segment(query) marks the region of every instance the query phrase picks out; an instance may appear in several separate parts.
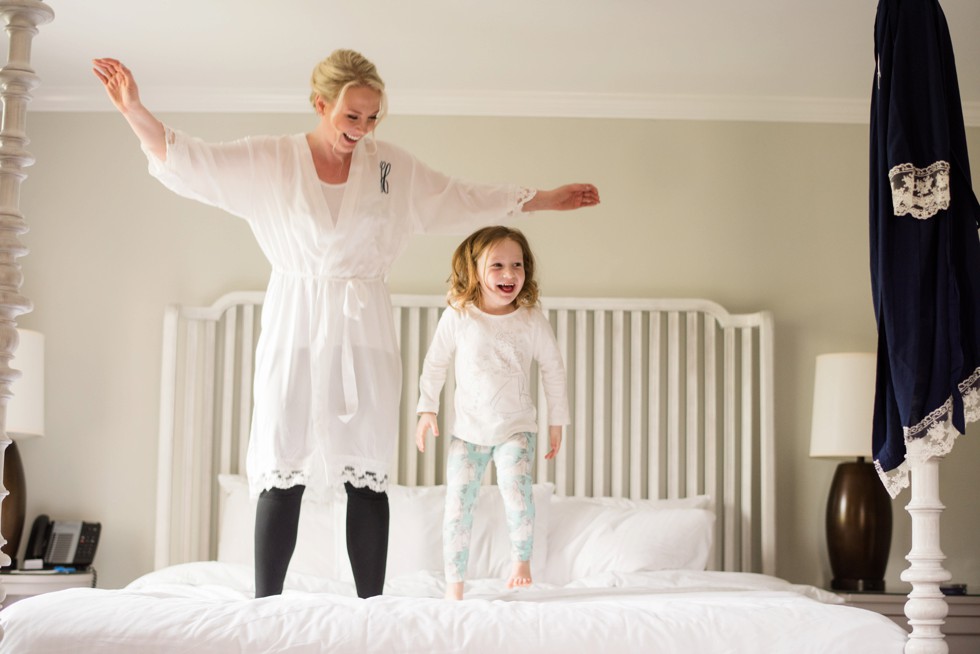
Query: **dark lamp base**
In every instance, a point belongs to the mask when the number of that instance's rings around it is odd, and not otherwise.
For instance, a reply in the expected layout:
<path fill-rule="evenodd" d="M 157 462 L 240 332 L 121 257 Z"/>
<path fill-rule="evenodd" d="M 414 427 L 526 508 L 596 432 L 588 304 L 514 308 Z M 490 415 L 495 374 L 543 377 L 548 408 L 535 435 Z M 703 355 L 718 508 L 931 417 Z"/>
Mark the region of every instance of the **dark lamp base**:
<path fill-rule="evenodd" d="M 833 590 L 864 591 L 883 590 L 885 573 L 889 555 L 892 529 L 892 516 L 891 499 L 880 480 L 873 464 L 860 459 L 856 462 L 845 462 L 838 465 L 831 487 L 827 505 L 826 526 L 827 543 L 832 575 Z"/>
<path fill-rule="evenodd" d="M 17 556 L 22 533 L 24 528 L 26 509 L 25 474 L 20 454 L 15 442 L 11 442 L 4 453 L 3 472 L 3 483 L 8 491 L 8 496 L 3 500 L 0 515 L 0 531 L 7 542 L 2 548 L 2 552 L 8 555 L 12 561 L 10 569 L 15 569 L 17 565 Z"/>
<path fill-rule="evenodd" d="M 832 579 L 831 586 L 831 590 L 858 592 L 883 592 L 885 589 L 885 582 L 881 579 Z"/>

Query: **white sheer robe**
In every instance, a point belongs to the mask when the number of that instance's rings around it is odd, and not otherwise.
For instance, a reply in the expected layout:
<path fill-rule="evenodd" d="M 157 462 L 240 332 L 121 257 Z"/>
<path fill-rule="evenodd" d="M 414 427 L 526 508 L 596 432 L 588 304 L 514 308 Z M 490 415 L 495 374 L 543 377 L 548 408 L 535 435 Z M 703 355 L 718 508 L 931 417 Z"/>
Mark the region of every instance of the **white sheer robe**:
<path fill-rule="evenodd" d="M 397 440 L 400 393 L 400 364 L 386 280 L 391 265 L 413 233 L 467 233 L 516 213 L 535 193 L 519 187 L 467 183 L 432 170 L 401 149 L 383 142 L 360 142 L 354 153 L 339 215 L 332 214 L 325 201 L 304 134 L 250 138 L 212 145 L 167 127 L 167 157 L 164 163 L 147 152 L 150 173 L 176 193 L 223 209 L 247 220 L 272 269 L 263 311 L 254 382 L 254 403 L 247 466 L 251 492 L 304 484 L 317 494 L 328 484 L 347 482 L 384 491 Z"/>

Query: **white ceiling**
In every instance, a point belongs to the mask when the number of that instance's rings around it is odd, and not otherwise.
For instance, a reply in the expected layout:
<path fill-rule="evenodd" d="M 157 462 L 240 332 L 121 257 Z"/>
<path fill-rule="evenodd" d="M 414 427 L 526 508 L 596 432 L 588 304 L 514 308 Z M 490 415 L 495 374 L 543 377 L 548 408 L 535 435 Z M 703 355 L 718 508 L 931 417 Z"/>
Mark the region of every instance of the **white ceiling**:
<path fill-rule="evenodd" d="M 872 81 L 875 0 L 374 0 L 370 2 L 309 0 L 47 0 L 56 17 L 34 39 L 32 64 L 43 82 L 35 92 L 32 111 L 111 110 L 89 66 L 92 57 L 113 56 L 123 60 L 136 74 L 145 103 L 156 111 L 307 111 L 308 78 L 314 64 L 336 47 L 357 48 L 376 63 L 388 86 L 392 114 L 572 116 L 866 122 Z M 942 0 L 953 38 L 967 123 L 980 125 L 980 0 Z"/>

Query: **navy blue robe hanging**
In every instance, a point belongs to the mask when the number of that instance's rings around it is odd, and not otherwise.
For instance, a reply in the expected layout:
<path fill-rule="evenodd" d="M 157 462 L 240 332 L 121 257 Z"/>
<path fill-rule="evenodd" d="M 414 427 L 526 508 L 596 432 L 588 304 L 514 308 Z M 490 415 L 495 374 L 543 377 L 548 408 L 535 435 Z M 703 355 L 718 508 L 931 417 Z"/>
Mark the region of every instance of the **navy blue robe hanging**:
<path fill-rule="evenodd" d="M 872 442 L 875 464 L 888 491 L 893 497 L 908 484 L 906 443 L 923 437 L 926 454 L 946 455 L 967 423 L 980 418 L 980 206 L 972 189 L 965 132 L 951 41 L 944 13 L 936 0 L 879 0 L 875 26 L 875 72 L 871 102 L 870 201 L 870 256 L 873 299 L 878 329 L 877 383 Z"/>

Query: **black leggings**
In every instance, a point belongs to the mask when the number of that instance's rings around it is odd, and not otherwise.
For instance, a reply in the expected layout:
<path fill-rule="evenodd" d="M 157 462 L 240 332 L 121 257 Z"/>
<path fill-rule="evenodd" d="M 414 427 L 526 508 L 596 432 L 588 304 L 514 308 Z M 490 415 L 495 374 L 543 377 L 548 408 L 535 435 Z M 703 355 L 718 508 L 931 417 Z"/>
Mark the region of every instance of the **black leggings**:
<path fill-rule="evenodd" d="M 301 501 L 305 486 L 300 485 L 285 489 L 272 488 L 261 493 L 257 505 L 255 529 L 255 598 L 281 594 L 288 566 L 296 543 Z M 347 547 L 358 597 L 365 598 L 382 594 L 385 577 L 389 527 L 389 506 L 387 494 L 345 484 L 348 499 L 346 531 Z"/>

